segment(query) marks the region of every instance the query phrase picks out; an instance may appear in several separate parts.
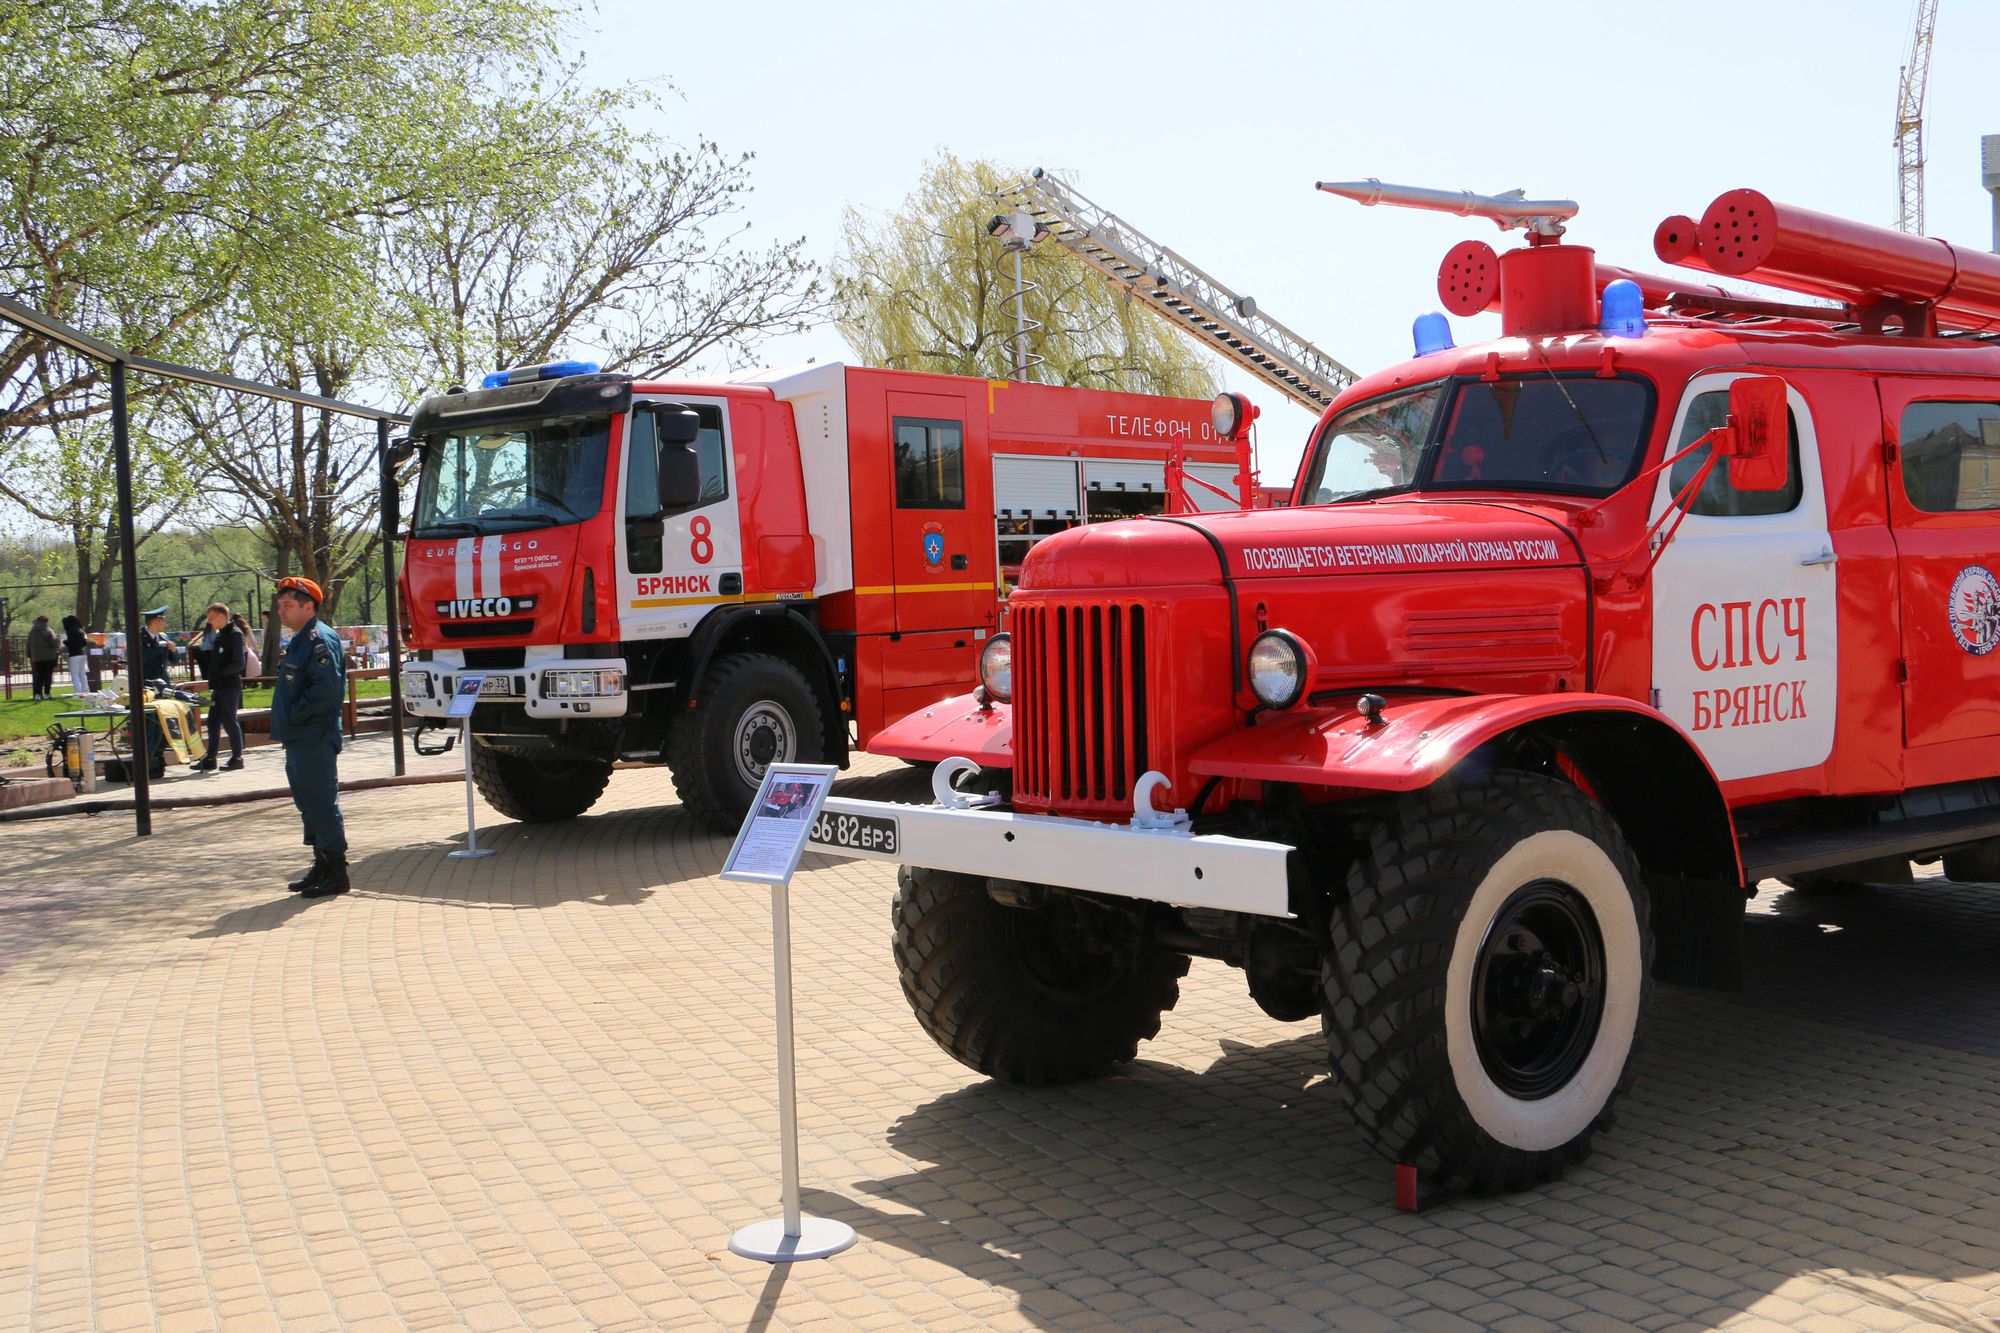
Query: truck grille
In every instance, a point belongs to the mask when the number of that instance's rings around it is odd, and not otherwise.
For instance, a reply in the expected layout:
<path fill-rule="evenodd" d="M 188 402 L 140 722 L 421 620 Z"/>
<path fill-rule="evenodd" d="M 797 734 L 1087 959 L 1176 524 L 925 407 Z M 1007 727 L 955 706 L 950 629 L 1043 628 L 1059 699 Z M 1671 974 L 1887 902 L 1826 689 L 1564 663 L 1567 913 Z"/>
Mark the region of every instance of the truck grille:
<path fill-rule="evenodd" d="M 1100 604 L 1074 605 L 1034 602 L 1013 607 L 1015 696 L 1014 729 L 1016 798 L 1032 805 L 1054 804 L 1081 814 L 1090 805 L 1112 810 L 1128 810 L 1133 784 L 1148 768 L 1147 630 L 1145 609 L 1137 605 Z"/>

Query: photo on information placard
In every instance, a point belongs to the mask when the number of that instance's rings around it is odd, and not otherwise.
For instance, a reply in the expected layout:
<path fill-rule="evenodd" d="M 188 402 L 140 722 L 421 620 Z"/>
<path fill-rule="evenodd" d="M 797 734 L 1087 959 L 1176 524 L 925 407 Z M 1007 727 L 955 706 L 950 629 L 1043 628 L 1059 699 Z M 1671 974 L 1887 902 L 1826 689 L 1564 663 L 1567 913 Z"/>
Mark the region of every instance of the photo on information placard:
<path fill-rule="evenodd" d="M 801 781 L 779 780 L 772 783 L 768 794 L 761 804 L 759 811 L 761 817 L 788 821 L 804 819 L 811 808 L 818 785 Z"/>

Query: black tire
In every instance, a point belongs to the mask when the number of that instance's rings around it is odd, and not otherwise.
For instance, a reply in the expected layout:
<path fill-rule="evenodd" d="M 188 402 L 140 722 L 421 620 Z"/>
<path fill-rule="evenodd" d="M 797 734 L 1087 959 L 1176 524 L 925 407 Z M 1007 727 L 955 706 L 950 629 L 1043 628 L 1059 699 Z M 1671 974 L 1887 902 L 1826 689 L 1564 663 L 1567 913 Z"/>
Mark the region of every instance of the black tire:
<path fill-rule="evenodd" d="M 1330 926 L 1331 945 L 1323 964 L 1323 1023 L 1338 1090 L 1370 1145 L 1435 1185 L 1487 1193 L 1522 1189 L 1556 1176 L 1589 1154 L 1593 1134 L 1613 1124 L 1612 1104 L 1627 1085 L 1653 957 L 1646 890 L 1637 861 L 1610 816 L 1574 787 L 1543 775 L 1501 772 L 1474 782 L 1419 791 L 1369 831 L 1370 851 L 1353 866 Z"/>
<path fill-rule="evenodd" d="M 667 761 L 684 807 L 700 822 L 722 833 L 737 831 L 770 762 L 823 762 L 823 713 L 818 699 L 802 673 L 786 660 L 765 654 L 744 653 L 718 657 L 710 667 L 695 708 L 676 720 L 669 740 Z"/>
<path fill-rule="evenodd" d="M 474 741 L 471 754 L 473 780 L 480 794 L 496 812 L 522 823 L 553 822 L 575 818 L 591 808 L 607 786 L 612 770 L 611 762 L 522 756 L 497 750 Z"/>
<path fill-rule="evenodd" d="M 1942 870 L 1946 880 L 1962 884 L 2000 884 L 2000 839 L 1989 839 L 1984 841 L 1943 853 Z"/>
<path fill-rule="evenodd" d="M 904 992 L 923 1030 L 957 1061 L 1002 1083 L 1049 1087 L 1094 1077 L 1136 1057 L 1138 1043 L 1158 1035 L 1162 1015 L 1173 1007 L 1190 961 L 1183 954 L 1088 948 L 1078 913 L 1089 910 L 1058 890 L 1042 908 L 1016 908 L 995 902 L 981 877 L 906 866 L 900 869 L 892 913 L 894 956 Z"/>

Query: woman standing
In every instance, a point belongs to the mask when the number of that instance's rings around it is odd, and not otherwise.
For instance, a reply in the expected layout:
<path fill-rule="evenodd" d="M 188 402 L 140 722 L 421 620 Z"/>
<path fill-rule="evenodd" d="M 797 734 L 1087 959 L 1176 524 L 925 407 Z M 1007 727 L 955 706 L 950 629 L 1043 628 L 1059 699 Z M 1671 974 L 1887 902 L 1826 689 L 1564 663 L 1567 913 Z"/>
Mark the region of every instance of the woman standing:
<path fill-rule="evenodd" d="M 64 617 L 64 651 L 67 656 L 74 697 L 81 699 L 89 693 L 88 680 L 88 661 L 89 643 L 84 634 L 82 622 L 78 616 L 72 614 Z"/>
<path fill-rule="evenodd" d="M 56 665 L 62 654 L 62 643 L 50 625 L 46 613 L 35 617 L 28 635 L 27 646 L 32 669 L 33 700 L 40 701 L 53 699 L 53 681 Z"/>
<path fill-rule="evenodd" d="M 208 747 L 205 756 L 190 766 L 199 772 L 216 769 L 220 735 L 226 731 L 232 746 L 232 757 L 222 767 L 225 772 L 243 769 L 243 734 L 238 716 L 243 694 L 245 640 L 225 604 L 215 603 L 206 608 L 207 628 L 195 653 L 202 673 L 209 684 Z"/>

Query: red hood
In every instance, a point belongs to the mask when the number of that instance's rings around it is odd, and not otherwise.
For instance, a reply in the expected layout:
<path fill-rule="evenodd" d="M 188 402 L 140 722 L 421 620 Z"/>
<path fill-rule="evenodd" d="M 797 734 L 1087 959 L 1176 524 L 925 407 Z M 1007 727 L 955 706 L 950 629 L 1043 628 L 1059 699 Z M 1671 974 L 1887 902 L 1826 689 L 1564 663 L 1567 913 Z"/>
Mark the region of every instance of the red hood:
<path fill-rule="evenodd" d="M 434 649 L 564 642 L 563 628 L 572 590 L 574 559 L 582 527 L 573 525 L 480 537 L 412 537 L 404 546 L 412 647 Z"/>
<path fill-rule="evenodd" d="M 1454 501 L 1429 498 L 1140 520 L 1075 528 L 1037 544 L 1024 567 L 1022 587 L 1130 587 L 1219 582 L 1214 544 L 1219 544 L 1232 576 L 1241 580 L 1306 575 L 1535 568 L 1579 564 L 1578 550 L 1560 506 L 1477 500 Z"/>

